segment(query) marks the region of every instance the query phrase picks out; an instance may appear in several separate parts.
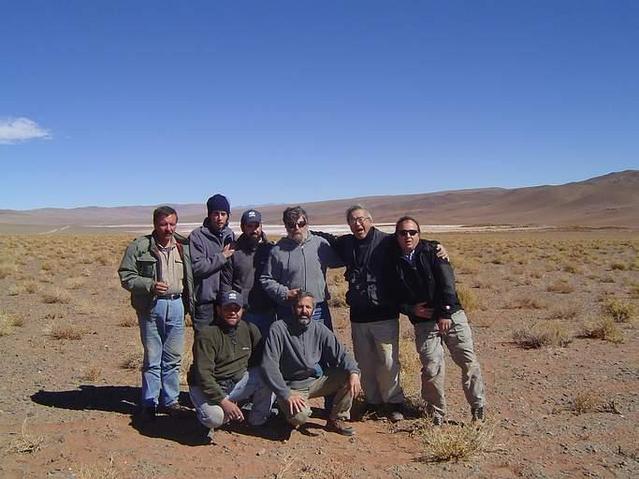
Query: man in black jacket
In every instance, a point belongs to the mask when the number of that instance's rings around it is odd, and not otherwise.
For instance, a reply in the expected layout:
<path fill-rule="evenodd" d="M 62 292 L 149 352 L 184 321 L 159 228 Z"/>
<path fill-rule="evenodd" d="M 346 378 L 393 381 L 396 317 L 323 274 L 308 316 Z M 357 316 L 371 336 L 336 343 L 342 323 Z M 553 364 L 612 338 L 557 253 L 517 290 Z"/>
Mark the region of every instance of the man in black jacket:
<path fill-rule="evenodd" d="M 475 357 L 471 329 L 456 292 L 453 269 L 446 259 L 438 258 L 432 244 L 420 239 L 420 226 L 413 217 L 404 216 L 397 221 L 395 234 L 397 245 L 391 253 L 391 261 L 386 279 L 389 288 L 400 305 L 400 311 L 407 315 L 414 326 L 416 346 L 422 365 L 422 396 L 436 425 L 441 425 L 446 411 L 446 404 L 444 392 L 445 370 L 443 343 L 448 347 L 453 361 L 462 369 L 462 384 L 466 399 L 470 405 L 473 420 L 482 420 L 484 416 L 484 386 L 479 363 Z"/>
<path fill-rule="evenodd" d="M 261 275 L 274 243 L 268 241 L 262 229 L 261 216 L 260 212 L 251 208 L 242 214 L 240 224 L 242 233 L 235 244 L 235 252 L 227 261 L 222 271 L 220 288 L 223 293 L 233 290 L 242 293 L 244 300 L 244 320 L 257 326 L 263 337 L 267 336 L 269 327 L 275 319 L 275 304 L 266 293 L 257 279 Z"/>
<path fill-rule="evenodd" d="M 318 233 L 327 239 L 336 250 L 347 267 L 345 275 L 349 285 L 346 300 L 350 308 L 351 328 L 354 354 L 362 373 L 362 385 L 367 401 L 369 409 L 394 421 L 404 419 L 401 410 L 405 398 L 400 385 L 399 338 L 399 311 L 393 299 L 388 295 L 383 281 L 384 267 L 389 250 L 394 244 L 394 237 L 374 227 L 371 215 L 367 209 L 360 205 L 354 205 L 346 210 L 346 219 L 352 233 L 338 237 L 323 233 Z M 447 254 L 442 247 L 442 255 Z"/>

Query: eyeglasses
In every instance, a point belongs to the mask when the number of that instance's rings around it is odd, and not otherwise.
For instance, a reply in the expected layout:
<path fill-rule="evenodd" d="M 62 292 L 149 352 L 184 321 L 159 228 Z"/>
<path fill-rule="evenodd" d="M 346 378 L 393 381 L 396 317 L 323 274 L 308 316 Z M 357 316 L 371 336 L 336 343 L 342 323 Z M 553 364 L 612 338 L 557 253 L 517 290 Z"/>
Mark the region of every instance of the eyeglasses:
<path fill-rule="evenodd" d="M 292 230 L 298 228 L 302 229 L 303 228 L 307 225 L 307 222 L 305 220 L 301 220 L 297 222 L 290 222 L 285 224 L 286 228 Z"/>
<path fill-rule="evenodd" d="M 405 237 L 410 236 L 414 236 L 418 234 L 418 231 L 413 229 L 409 230 L 398 230 L 397 233 L 401 236 Z"/>
<path fill-rule="evenodd" d="M 358 217 L 356 218 L 351 218 L 350 223 L 353 224 L 363 224 L 367 221 L 372 219 L 369 217 Z"/>

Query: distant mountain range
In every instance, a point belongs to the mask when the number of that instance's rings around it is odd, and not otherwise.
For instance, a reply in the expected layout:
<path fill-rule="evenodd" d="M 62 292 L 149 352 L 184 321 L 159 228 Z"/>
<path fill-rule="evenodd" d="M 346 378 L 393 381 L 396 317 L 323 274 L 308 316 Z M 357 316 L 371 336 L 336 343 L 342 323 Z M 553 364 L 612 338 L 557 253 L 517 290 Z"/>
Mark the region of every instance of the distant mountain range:
<path fill-rule="evenodd" d="M 610 227 L 639 228 L 639 170 L 627 170 L 572 183 L 508 189 L 504 188 L 485 188 L 406 195 L 375 196 L 307 203 L 303 204 L 313 224 L 327 224 L 344 223 L 344 210 L 351 205 L 359 202 L 369 208 L 376 222 L 393 222 L 400 216 L 406 214 L 412 215 L 425 224 L 563 226 Z M 92 226 L 134 224 L 149 224 L 153 206 L 115 207 L 47 208 L 22 211 L 0 209 L 0 231 L 37 231 L 43 228 L 67 226 L 72 231 Z M 173 204 L 179 213 L 180 222 L 200 222 L 206 214 L 205 204 Z M 265 223 L 280 224 L 282 211 L 287 205 L 256 206 L 261 212 Z M 238 220 L 244 208 L 239 207 L 232 210 L 232 220 Z"/>

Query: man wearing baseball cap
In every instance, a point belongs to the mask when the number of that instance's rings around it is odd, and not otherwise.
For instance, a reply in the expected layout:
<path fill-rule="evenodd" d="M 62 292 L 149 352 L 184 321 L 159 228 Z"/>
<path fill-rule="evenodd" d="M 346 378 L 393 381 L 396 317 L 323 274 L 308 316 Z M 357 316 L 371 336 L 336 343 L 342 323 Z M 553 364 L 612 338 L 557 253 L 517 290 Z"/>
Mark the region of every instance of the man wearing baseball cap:
<path fill-rule="evenodd" d="M 272 393 L 263 380 L 259 365 L 261 360 L 262 338 L 257 327 L 242 320 L 244 299 L 241 294 L 235 291 L 229 291 L 222 294 L 214 323 L 201 328 L 195 338 L 193 353 L 193 362 L 188 375 L 189 392 L 199 421 L 206 427 L 212 430 L 230 421 L 241 421 L 245 419 L 240 403 L 251 398 L 253 406 L 247 420 L 251 426 L 262 426 L 269 417 L 272 400 Z"/>
<path fill-rule="evenodd" d="M 240 224 L 242 232 L 235 245 L 235 252 L 225 264 L 222 272 L 220 288 L 222 292 L 234 290 L 242 293 L 244 300 L 244 312 L 243 319 L 256 325 L 260 330 L 262 336 L 266 336 L 271 323 L 275 320 L 275 304 L 263 289 L 260 283 L 256 280 L 263 270 L 271 249 L 274 244 L 268 240 L 262 229 L 261 216 L 260 212 L 254 209 L 249 209 L 242 214 Z"/>
<path fill-rule="evenodd" d="M 230 204 L 226 197 L 220 194 L 215 194 L 207 200 L 207 215 L 202 226 L 192 231 L 189 237 L 194 281 L 195 312 L 192 316 L 194 328 L 197 332 L 204 326 L 212 323 L 214 314 L 214 305 L 220 290 L 220 273 L 228 259 L 234 252 L 234 234 L 228 225 L 230 213 Z"/>

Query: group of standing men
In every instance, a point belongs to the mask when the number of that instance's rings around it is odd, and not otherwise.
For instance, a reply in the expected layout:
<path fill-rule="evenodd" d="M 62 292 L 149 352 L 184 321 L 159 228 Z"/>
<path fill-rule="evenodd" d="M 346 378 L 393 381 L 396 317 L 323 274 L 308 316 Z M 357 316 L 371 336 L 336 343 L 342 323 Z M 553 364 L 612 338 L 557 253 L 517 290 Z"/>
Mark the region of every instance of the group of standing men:
<path fill-rule="evenodd" d="M 294 427 L 304 424 L 310 414 L 308 398 L 325 396 L 328 416 L 327 429 L 349 436 L 354 432 L 347 423 L 353 398 L 363 389 L 369 411 L 394 421 L 401 420 L 404 398 L 399 379 L 399 312 L 406 314 L 415 327 L 416 345 L 422 364 L 422 395 L 435 425 L 442 424 L 445 412 L 443 342 L 447 345 L 456 364 L 462 368 L 462 384 L 474 419 L 484 418 L 484 392 L 479 364 L 474 354 L 471 331 L 455 290 L 454 276 L 445 251 L 439 244 L 420 239 L 419 223 L 412 217 L 400 217 L 393 236 L 374 227 L 370 213 L 358 204 L 346 210 L 346 219 L 352 234 L 336 237 L 322 232 L 311 232 L 307 213 L 300 206 L 285 209 L 282 219 L 288 235 L 273 245 L 263 233 L 260 213 L 252 208 L 243 213 L 240 223 L 242 234 L 237 240 L 229 227 L 230 205 L 226 198 L 218 193 L 207 200 L 207 219 L 185 239 L 176 233 L 177 212 L 168 206 L 155 209 L 153 233 L 134 240 L 127 249 L 119 269 L 122 286 L 131 292 L 132 304 L 138 315 L 144 353 L 141 415 L 152 419 L 159 408 L 170 414 L 183 414 L 188 409 L 178 403 L 180 362 L 184 341 L 184 307 L 189 308 L 195 329 L 194 360 L 188 378 L 190 395 L 199 421 L 211 430 L 231 420 L 244 420 L 240 402 L 251 398 L 250 424 L 259 428 L 268 420 L 274 396 L 283 414 Z M 354 359 L 333 335 L 326 280 L 326 269 L 345 266 L 346 270 Z"/>

